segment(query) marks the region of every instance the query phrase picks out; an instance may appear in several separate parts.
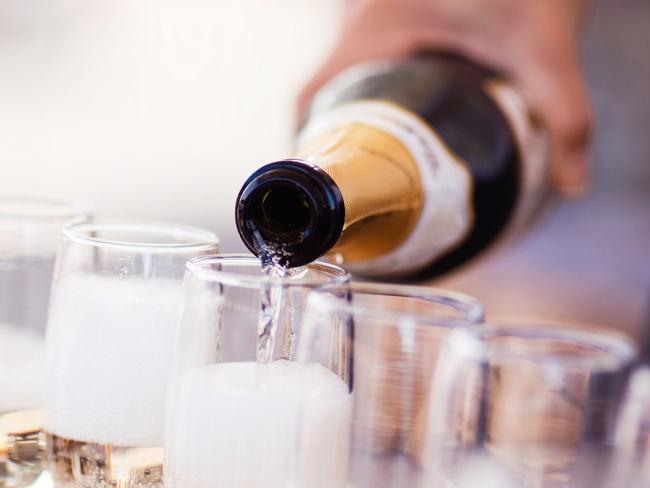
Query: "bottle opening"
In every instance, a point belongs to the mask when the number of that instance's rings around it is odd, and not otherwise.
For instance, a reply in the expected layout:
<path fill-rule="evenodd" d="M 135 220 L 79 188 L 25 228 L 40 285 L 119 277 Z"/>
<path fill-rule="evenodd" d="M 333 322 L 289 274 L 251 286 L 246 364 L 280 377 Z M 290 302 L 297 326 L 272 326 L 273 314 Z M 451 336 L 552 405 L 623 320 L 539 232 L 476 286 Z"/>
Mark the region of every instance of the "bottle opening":
<path fill-rule="evenodd" d="M 342 232 L 345 214 L 342 194 L 333 179 L 322 170 L 309 162 L 298 160 L 282 160 L 264 166 L 255 172 L 244 184 L 237 199 L 236 210 L 236 222 L 239 233 L 249 250 L 259 257 L 263 248 L 273 248 L 282 249 L 283 255 L 287 256 L 285 265 L 289 267 L 301 266 L 310 263 L 323 255 L 336 244 Z"/>
<path fill-rule="evenodd" d="M 280 187 L 278 188 L 271 188 L 262 195 L 262 199 L 257 218 L 260 223 L 271 232 L 282 234 L 289 232 L 299 231 L 308 231 L 312 214 L 309 200 L 304 191 L 298 187 Z"/>

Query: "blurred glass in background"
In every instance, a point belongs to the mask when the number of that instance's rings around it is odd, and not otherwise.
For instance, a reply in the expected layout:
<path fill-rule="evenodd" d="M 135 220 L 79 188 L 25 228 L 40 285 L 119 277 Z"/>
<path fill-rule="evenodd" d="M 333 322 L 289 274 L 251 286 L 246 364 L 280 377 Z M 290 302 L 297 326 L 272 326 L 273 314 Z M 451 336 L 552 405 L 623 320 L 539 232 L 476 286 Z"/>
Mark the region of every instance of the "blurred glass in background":
<path fill-rule="evenodd" d="M 431 379 L 436 373 L 439 350 L 446 337 L 456 329 L 478 327 L 483 318 L 483 308 L 473 297 L 438 289 L 377 283 L 352 283 L 349 287 L 325 286 L 313 293 L 309 298 L 302 340 L 298 341 L 297 356 L 303 360 L 320 344 L 331 340 L 333 324 L 345 324 L 349 331 L 342 340 L 350 345 L 353 398 L 353 410 L 351 420 L 350 468 L 347 486 L 363 488 L 380 487 L 422 487 L 425 462 L 424 448 L 429 431 L 428 406 L 431 390 Z"/>
<path fill-rule="evenodd" d="M 20 409 L 40 407 L 40 386 L 44 346 L 44 336 L 55 257 L 60 242 L 62 228 L 68 224 L 87 221 L 90 217 L 89 207 L 81 203 L 49 198 L 0 195 L 0 413 Z"/>
<path fill-rule="evenodd" d="M 61 199 L 31 196 L 0 195 L 0 486 L 10 488 L 30 485 L 42 471 L 39 436 L 42 420 L 41 414 L 43 377 L 45 370 L 45 345 L 44 336 L 55 258 L 61 239 L 62 230 L 66 225 L 85 222 L 92 218 L 88 204 Z"/>
<path fill-rule="evenodd" d="M 442 345 L 429 405 L 429 450 L 430 486 L 479 487 L 487 472 L 492 482 L 503 479 L 503 486 L 548 488 L 601 486 L 602 480 L 608 475 L 609 459 L 614 447 L 613 435 L 617 411 L 627 376 L 636 354 L 634 347 L 620 336 L 567 327 L 560 329 L 543 324 L 491 325 L 452 332 Z"/>

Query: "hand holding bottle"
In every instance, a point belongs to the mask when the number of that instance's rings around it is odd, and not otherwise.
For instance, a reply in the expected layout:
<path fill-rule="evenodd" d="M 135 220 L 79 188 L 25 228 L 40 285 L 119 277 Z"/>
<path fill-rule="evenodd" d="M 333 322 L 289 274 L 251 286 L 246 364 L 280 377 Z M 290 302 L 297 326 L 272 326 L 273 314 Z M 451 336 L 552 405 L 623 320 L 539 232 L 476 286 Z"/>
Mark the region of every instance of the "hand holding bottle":
<path fill-rule="evenodd" d="M 350 0 L 342 33 L 337 45 L 320 70 L 305 88 L 299 99 L 299 108 L 302 112 L 321 85 L 337 73 L 348 67 L 365 61 L 399 59 L 421 49 L 439 49 L 456 51 L 481 63 L 503 71 L 517 83 L 532 107 L 540 116 L 547 127 L 552 143 L 551 179 L 556 189 L 566 194 L 580 193 L 589 181 L 588 147 L 590 135 L 591 111 L 578 61 L 578 31 L 584 8 L 584 0 L 390 0 Z"/>

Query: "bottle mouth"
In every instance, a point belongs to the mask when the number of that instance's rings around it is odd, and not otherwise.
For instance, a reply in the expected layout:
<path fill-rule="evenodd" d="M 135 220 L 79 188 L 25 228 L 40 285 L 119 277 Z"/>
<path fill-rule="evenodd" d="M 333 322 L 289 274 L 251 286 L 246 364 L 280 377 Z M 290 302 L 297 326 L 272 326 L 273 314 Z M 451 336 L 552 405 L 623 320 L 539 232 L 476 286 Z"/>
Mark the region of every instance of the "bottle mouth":
<path fill-rule="evenodd" d="M 289 159 L 270 163 L 260 168 L 247 179 L 238 195 L 235 213 L 237 229 L 243 241 L 250 251 L 259 257 L 266 248 L 283 255 L 281 264 L 290 267 L 302 266 L 315 260 L 328 252 L 337 242 L 342 232 L 345 215 L 342 193 L 332 178 L 319 167 L 301 159 Z"/>

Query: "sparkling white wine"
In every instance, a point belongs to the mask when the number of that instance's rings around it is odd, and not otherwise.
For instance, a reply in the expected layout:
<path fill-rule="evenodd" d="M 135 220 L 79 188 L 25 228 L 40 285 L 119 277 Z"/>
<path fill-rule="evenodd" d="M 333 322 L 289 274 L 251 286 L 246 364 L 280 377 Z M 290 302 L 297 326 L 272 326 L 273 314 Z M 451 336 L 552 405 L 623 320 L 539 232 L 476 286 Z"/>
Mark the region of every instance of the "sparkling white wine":
<path fill-rule="evenodd" d="M 236 219 L 239 233 L 250 250 L 259 255 L 263 245 L 281 247 L 288 253 L 283 262 L 290 267 L 301 266 L 329 253 L 353 271 L 372 276 L 400 276 L 423 277 L 444 272 L 472 258 L 495 240 L 518 213 L 529 213 L 543 184 L 545 174 L 541 132 L 534 128 L 525 106 L 514 90 L 496 75 L 457 57 L 427 55 L 400 62 L 357 66 L 335 78 L 316 96 L 306 124 L 298 137 L 297 158 L 274 162 L 260 168 L 244 183 L 236 204 Z"/>
<path fill-rule="evenodd" d="M 181 283 L 176 280 L 109 277 L 79 274 L 61 278 L 53 296 L 48 327 L 46 400 L 45 419 L 48 431 L 62 437 L 100 443 L 142 447 L 161 446 L 163 435 L 163 413 L 167 382 L 171 374 L 171 358 L 175 330 L 182 305 L 183 295 Z"/>
<path fill-rule="evenodd" d="M 262 251 L 260 257 L 263 275 L 268 279 L 262 287 L 260 295 L 260 309 L 258 323 L 257 348 L 257 363 L 262 364 L 270 362 L 274 357 L 284 359 L 293 359 L 293 354 L 295 338 L 295 330 L 292 311 L 293 306 L 292 299 L 287 286 L 281 282 L 282 278 L 298 279 L 308 271 L 303 267 L 289 268 L 283 263 L 291 255 L 281 249 L 266 246 L 262 246 Z M 276 351 L 276 337 L 278 333 L 282 334 L 280 344 L 281 350 Z"/>
<path fill-rule="evenodd" d="M 184 372 L 174 385 L 166 435 L 166 486 L 177 488 L 287 488 L 342 488 L 346 486 L 352 401 L 347 385 L 337 376 L 319 364 L 307 364 L 281 360 L 261 365 L 254 362 L 220 363 L 196 368 Z"/>

